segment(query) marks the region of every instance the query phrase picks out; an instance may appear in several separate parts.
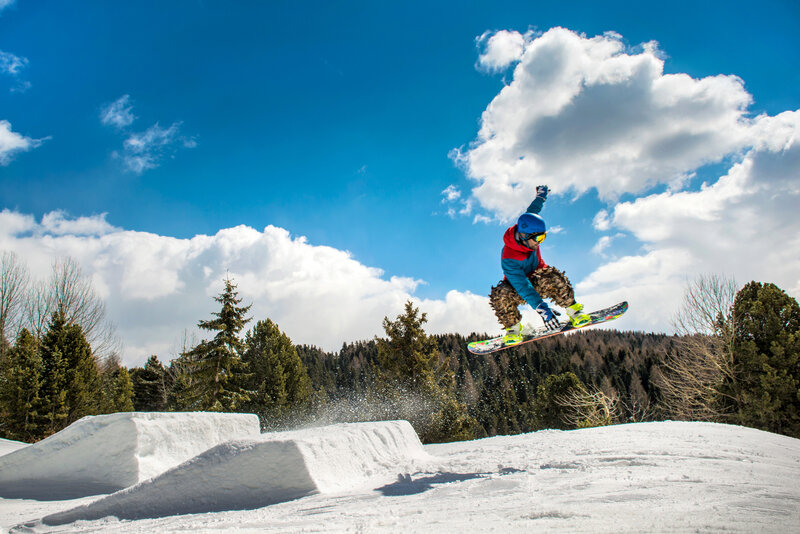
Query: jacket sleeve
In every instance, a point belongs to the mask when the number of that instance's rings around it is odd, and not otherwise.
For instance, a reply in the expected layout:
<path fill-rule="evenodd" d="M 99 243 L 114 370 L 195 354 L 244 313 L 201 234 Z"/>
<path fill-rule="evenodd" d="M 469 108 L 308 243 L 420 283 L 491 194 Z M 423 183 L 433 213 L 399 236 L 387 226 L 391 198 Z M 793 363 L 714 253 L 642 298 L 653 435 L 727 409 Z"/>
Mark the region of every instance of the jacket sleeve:
<path fill-rule="evenodd" d="M 542 210 L 545 200 L 544 198 L 536 197 L 527 208 L 526 212 L 530 213 L 537 214 Z"/>
<path fill-rule="evenodd" d="M 540 295 L 534 289 L 522 267 L 522 262 L 510 258 L 506 258 L 501 261 L 502 268 L 506 277 L 511 285 L 522 298 L 535 309 L 543 300 Z"/>

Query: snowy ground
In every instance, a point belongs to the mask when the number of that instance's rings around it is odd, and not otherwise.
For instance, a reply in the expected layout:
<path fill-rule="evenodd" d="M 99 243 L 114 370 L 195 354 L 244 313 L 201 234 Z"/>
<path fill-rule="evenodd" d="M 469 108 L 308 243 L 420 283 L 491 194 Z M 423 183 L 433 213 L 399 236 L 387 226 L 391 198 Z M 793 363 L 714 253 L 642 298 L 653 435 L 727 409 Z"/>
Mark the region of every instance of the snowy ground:
<path fill-rule="evenodd" d="M 328 427 L 238 440 L 211 449 L 151 480 L 109 496 L 91 496 L 69 501 L 0 499 L 0 530 L 19 532 L 521 532 L 800 532 L 800 440 L 734 426 L 674 422 L 635 424 L 567 432 L 554 431 L 422 447 L 403 424 L 397 422 Z M 129 514 L 136 506 L 169 498 L 172 503 L 190 502 L 201 483 L 208 493 L 222 495 L 243 491 L 249 496 L 277 491 L 270 481 L 259 479 L 267 466 L 283 466 L 284 471 L 273 477 L 309 489 L 307 479 L 313 483 L 311 494 L 296 499 L 284 492 L 285 501 L 252 509 L 163 516 L 146 507 Z M 71 520 L 105 506 L 140 519 Z"/>
<path fill-rule="evenodd" d="M 27 445 L 21 442 L 4 439 L 0 439 L 0 456 L 1 456 L 19 449 L 24 447 Z"/>

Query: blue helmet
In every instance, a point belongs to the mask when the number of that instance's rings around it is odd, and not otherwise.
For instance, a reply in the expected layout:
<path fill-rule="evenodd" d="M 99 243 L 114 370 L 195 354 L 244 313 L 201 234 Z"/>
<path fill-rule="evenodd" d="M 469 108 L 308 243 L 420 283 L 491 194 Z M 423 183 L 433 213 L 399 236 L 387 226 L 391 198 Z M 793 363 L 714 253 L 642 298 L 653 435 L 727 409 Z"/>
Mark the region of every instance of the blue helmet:
<path fill-rule="evenodd" d="M 544 219 L 537 214 L 526 212 L 519 217 L 517 224 L 517 231 L 523 234 L 541 234 L 546 232 L 546 225 Z"/>

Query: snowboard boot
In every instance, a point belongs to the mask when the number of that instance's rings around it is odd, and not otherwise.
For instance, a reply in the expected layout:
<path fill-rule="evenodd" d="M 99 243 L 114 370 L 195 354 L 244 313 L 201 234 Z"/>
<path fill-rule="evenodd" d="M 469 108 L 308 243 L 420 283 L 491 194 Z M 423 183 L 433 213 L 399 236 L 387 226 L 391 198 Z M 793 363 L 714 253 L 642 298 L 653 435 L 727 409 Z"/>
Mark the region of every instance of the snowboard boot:
<path fill-rule="evenodd" d="M 573 328 L 579 328 L 586 325 L 591 322 L 591 318 L 588 314 L 582 313 L 584 306 L 576 301 L 575 303 L 565 309 L 567 313 L 570 318 L 570 323 Z"/>
<path fill-rule="evenodd" d="M 519 343 L 523 341 L 523 323 L 521 322 L 510 327 L 505 329 L 506 333 L 503 337 L 503 343 L 506 345 L 514 345 Z"/>

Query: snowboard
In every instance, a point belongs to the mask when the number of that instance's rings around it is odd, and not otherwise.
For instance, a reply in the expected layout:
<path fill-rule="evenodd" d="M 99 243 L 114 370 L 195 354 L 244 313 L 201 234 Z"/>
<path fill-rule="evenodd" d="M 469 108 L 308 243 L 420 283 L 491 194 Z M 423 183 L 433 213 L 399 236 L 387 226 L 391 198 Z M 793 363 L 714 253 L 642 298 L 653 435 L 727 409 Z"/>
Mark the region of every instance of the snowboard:
<path fill-rule="evenodd" d="M 619 317 L 626 312 L 628 305 L 627 300 L 607 308 L 587 313 L 591 317 L 591 321 L 580 327 L 573 327 L 569 322 L 563 323 L 562 327 L 555 329 L 549 329 L 543 326 L 533 330 L 524 336 L 523 341 L 514 344 L 506 345 L 503 341 L 504 335 L 486 340 L 470 342 L 468 345 L 468 349 L 471 353 L 479 355 L 487 354 L 502 350 L 511 347 L 516 347 L 531 342 L 583 328 L 613 320 Z"/>

